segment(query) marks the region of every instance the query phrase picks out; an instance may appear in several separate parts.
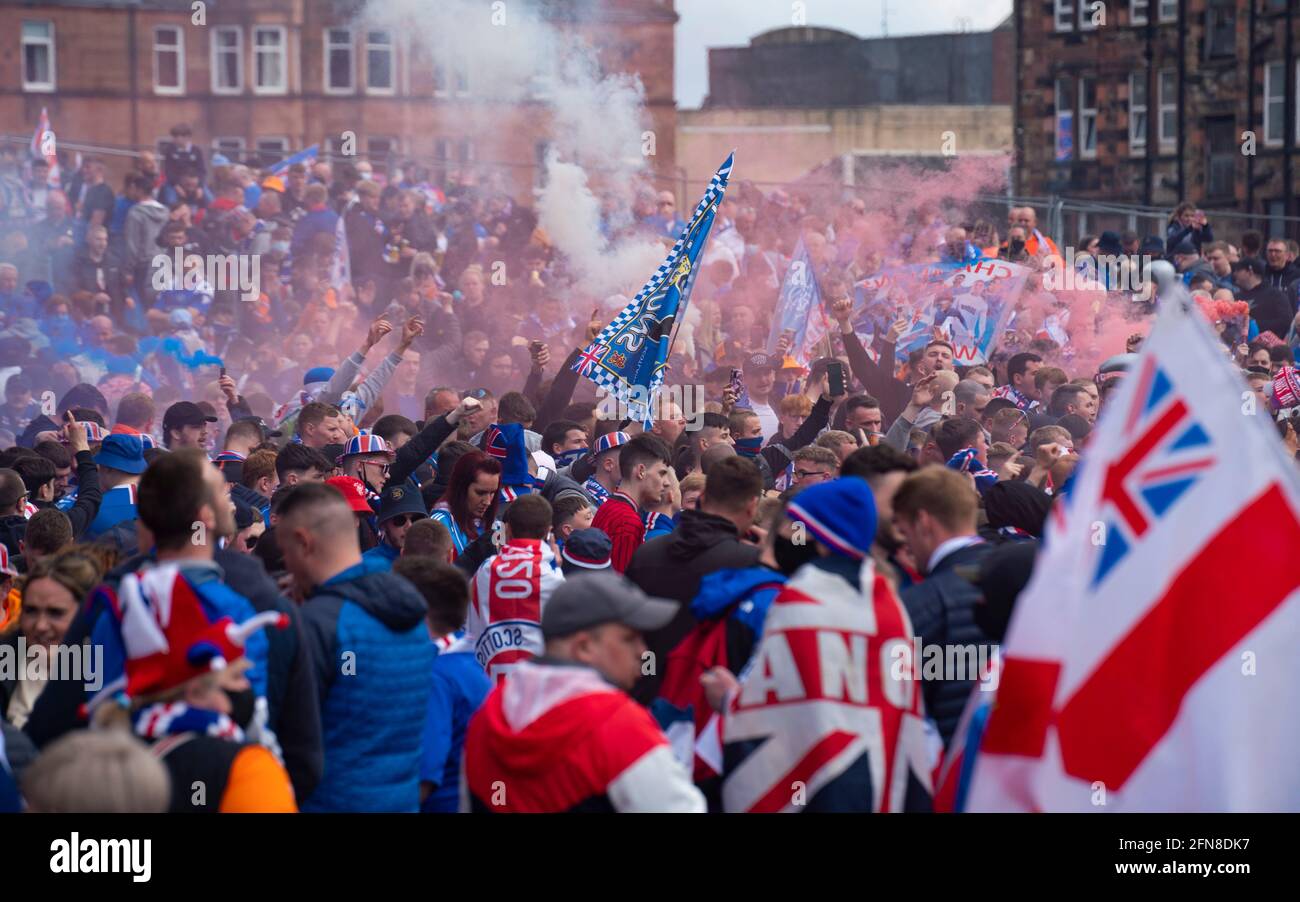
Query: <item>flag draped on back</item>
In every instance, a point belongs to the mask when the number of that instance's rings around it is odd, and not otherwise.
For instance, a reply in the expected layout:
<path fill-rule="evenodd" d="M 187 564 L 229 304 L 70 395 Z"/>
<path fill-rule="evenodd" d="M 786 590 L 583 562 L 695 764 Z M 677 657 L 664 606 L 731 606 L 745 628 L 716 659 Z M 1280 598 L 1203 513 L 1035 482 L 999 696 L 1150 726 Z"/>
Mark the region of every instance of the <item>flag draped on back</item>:
<path fill-rule="evenodd" d="M 723 199 L 733 165 L 734 152 L 716 172 L 688 224 L 667 257 L 644 287 L 580 355 L 573 369 L 606 390 L 626 406 L 626 418 L 650 424 L 657 396 L 664 382 L 674 323 L 685 314 L 691 290 L 698 272 L 696 265 L 702 254 L 719 206 Z"/>
<path fill-rule="evenodd" d="M 49 167 L 47 182 L 47 187 L 61 187 L 61 175 L 56 152 L 55 135 L 51 129 L 50 120 L 47 109 L 43 107 L 30 146 L 30 152 L 33 159 L 43 159 L 48 163 Z"/>
<path fill-rule="evenodd" d="M 818 344 L 829 334 L 814 267 L 801 236 L 793 254 L 791 264 L 781 288 L 767 344 L 768 354 L 776 353 L 779 340 L 784 331 L 794 334 L 789 351 L 800 365 L 806 366 L 819 355 Z"/>
<path fill-rule="evenodd" d="M 1132 811 L 1300 809 L 1300 772 L 1293 761 L 1300 731 L 1291 703 L 1300 674 L 1294 646 L 1300 633 L 1300 572 L 1292 563 L 1300 542 L 1300 480 L 1277 435 L 1199 314 L 1161 285 L 1162 310 L 1138 360 L 1106 410 L 1071 491 L 1069 505 L 1050 520 L 1043 553 L 1017 606 L 1005 644 L 1000 686 L 973 771 L 970 810 Z"/>

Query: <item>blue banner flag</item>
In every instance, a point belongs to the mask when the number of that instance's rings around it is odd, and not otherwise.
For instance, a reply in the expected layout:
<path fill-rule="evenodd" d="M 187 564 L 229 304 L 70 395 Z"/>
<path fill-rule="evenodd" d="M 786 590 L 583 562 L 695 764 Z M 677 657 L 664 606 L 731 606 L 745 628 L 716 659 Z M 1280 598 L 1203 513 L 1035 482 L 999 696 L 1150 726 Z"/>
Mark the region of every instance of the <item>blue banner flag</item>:
<path fill-rule="evenodd" d="M 719 206 L 723 199 L 733 165 L 734 151 L 716 172 L 688 224 L 665 260 L 637 295 L 583 351 L 573 369 L 616 397 L 626 408 L 626 419 L 643 422 L 649 427 L 658 394 L 664 383 L 674 324 L 685 312 L 698 271 L 696 264 L 700 260 Z"/>
<path fill-rule="evenodd" d="M 825 338 L 828 331 L 823 313 L 819 286 L 813 264 L 801 236 L 797 244 L 782 286 L 772 321 L 772 326 L 767 345 L 767 353 L 777 353 L 779 339 L 784 331 L 792 336 L 788 352 L 803 366 L 818 356 L 817 345 Z"/>
<path fill-rule="evenodd" d="M 275 164 L 268 170 L 271 175 L 282 175 L 287 172 L 290 166 L 296 163 L 310 164 L 316 162 L 320 149 L 319 144 L 315 144 Z"/>

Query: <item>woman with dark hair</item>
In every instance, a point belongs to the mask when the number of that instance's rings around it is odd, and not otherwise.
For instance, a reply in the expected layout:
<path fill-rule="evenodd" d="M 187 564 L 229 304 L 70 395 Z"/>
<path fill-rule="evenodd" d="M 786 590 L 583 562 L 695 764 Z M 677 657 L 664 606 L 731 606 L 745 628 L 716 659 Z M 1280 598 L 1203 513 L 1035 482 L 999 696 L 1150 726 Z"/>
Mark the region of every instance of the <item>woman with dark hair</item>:
<path fill-rule="evenodd" d="M 1190 202 L 1183 202 L 1176 206 L 1170 216 L 1166 231 L 1166 251 L 1170 254 L 1175 253 L 1175 248 L 1185 240 L 1189 239 L 1199 254 L 1202 245 L 1214 241 L 1213 233 L 1205 214 Z"/>
<path fill-rule="evenodd" d="M 463 454 L 457 461 L 449 479 L 446 493 L 433 512 L 431 518 L 447 527 L 452 537 L 455 553 L 457 557 L 486 530 L 495 519 L 502 468 L 498 461 L 476 450 Z"/>

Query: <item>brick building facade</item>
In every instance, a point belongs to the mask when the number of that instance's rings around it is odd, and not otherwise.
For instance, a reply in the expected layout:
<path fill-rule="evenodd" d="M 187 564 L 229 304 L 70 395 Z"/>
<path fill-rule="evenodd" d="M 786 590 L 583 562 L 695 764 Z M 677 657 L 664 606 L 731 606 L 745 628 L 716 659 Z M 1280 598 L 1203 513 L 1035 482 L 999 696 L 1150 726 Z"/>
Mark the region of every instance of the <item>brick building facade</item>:
<path fill-rule="evenodd" d="M 493 84 L 450 39 L 442 51 L 413 46 L 406 35 L 355 23 L 361 0 L 224 0 L 206 3 L 206 24 L 194 25 L 190 0 L 63 0 L 59 2 L 0 1 L 0 133 L 28 137 L 45 106 L 60 142 L 130 150 L 156 147 L 179 121 L 193 126 L 195 144 L 262 164 L 317 143 L 329 152 L 339 150 L 346 132 L 355 135 L 357 156 L 371 160 L 380 172 L 391 162 L 409 156 L 452 170 L 469 163 L 481 170 L 500 169 L 517 192 L 533 187 L 546 136 L 543 110 L 537 103 L 504 103 L 493 95 Z M 675 116 L 673 85 L 675 9 L 671 0 L 520 0 L 526 6 L 593 42 L 605 71 L 635 73 L 644 85 L 649 125 L 657 136 L 653 167 L 664 187 L 673 187 Z M 110 170 L 124 170 L 127 158 L 108 155 Z"/>
<path fill-rule="evenodd" d="M 1016 0 L 1014 14 L 1017 39 L 1016 193 L 1168 208 L 1185 199 L 1207 209 L 1240 213 L 1222 218 L 1222 231 L 1234 234 L 1251 227 L 1295 234 L 1297 226 L 1279 218 L 1300 214 L 1295 154 L 1300 147 L 1300 2 L 1280 0 Z M 1123 214 L 1099 214 L 1067 222 L 1066 234 L 1127 226 Z"/>

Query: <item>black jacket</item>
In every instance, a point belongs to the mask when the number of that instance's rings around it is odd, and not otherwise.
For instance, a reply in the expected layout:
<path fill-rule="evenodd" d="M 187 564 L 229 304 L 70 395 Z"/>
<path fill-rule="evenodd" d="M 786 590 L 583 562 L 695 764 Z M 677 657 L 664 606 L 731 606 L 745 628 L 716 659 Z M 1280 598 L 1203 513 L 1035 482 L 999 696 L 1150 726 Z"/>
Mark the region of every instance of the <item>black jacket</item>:
<path fill-rule="evenodd" d="M 12 559 L 22 554 L 19 544 L 20 540 L 24 539 L 27 527 L 27 519 L 21 514 L 17 514 L 0 518 L 0 544 L 5 545 Z"/>
<path fill-rule="evenodd" d="M 1255 320 L 1261 332 L 1270 330 L 1281 339 L 1287 335 L 1294 313 L 1292 303 L 1281 289 L 1268 286 L 1265 282 L 1253 289 L 1240 292 L 1237 297 L 1249 304 L 1251 318 Z"/>
<path fill-rule="evenodd" d="M 71 524 L 74 540 L 79 540 L 96 517 L 102 498 L 102 491 L 99 483 L 98 468 L 93 459 L 93 455 L 88 451 L 81 451 L 76 453 L 76 462 L 78 485 L 77 497 L 73 506 L 65 512 Z M 42 509 L 54 507 L 54 503 L 33 501 L 34 506 Z"/>
<path fill-rule="evenodd" d="M 944 661 L 948 662 L 949 646 L 991 647 L 991 643 L 975 622 L 974 611 L 981 598 L 980 593 L 972 583 L 955 572 L 955 568 L 976 565 L 991 549 L 986 543 L 964 547 L 945 556 L 924 580 L 903 590 L 901 598 L 911 621 L 914 635 L 922 642 L 923 651 L 918 666 L 923 666 L 928 653 L 927 646 L 944 646 Z M 943 741 L 947 746 L 970 696 L 975 680 L 927 680 L 922 683 L 926 714 L 935 721 Z M 963 651 L 954 660 L 965 662 L 972 659 Z"/>
<path fill-rule="evenodd" d="M 879 354 L 878 361 L 873 362 L 855 332 L 841 333 L 846 355 L 849 361 L 853 376 L 861 383 L 868 393 L 878 401 L 885 419 L 886 426 L 892 423 L 907 406 L 911 398 L 912 386 L 895 378 L 893 374 L 895 365 L 895 345 L 882 340 L 877 343 Z"/>
<path fill-rule="evenodd" d="M 688 606 L 699 591 L 700 582 L 704 575 L 718 570 L 746 568 L 757 564 L 759 548 L 741 542 L 735 524 L 720 516 L 696 510 L 683 510 L 675 531 L 645 543 L 634 554 L 625 575 L 650 596 L 676 600 L 681 606 L 669 626 L 645 635 L 647 647 L 652 653 L 657 664 L 652 674 L 642 677 L 631 694 L 643 704 L 648 704 L 657 694 L 669 653 L 697 623 Z"/>
<path fill-rule="evenodd" d="M 1281 270 L 1276 270 L 1271 267 L 1266 266 L 1263 278 L 1263 285 L 1281 290 L 1287 289 L 1300 278 L 1300 268 L 1294 264 L 1288 263 Z"/>

